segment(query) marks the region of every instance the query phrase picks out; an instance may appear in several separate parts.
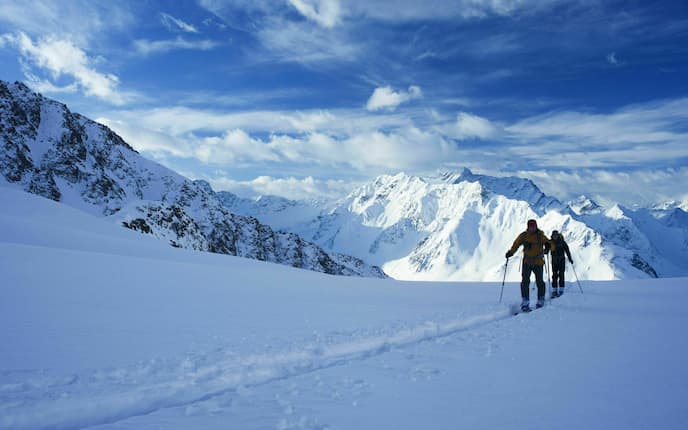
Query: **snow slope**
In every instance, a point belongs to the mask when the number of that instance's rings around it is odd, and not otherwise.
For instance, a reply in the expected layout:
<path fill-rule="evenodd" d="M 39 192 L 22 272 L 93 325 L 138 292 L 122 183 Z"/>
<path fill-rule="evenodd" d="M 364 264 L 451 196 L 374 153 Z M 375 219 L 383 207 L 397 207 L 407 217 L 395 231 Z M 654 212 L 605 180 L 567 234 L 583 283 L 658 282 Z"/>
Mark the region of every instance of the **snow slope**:
<path fill-rule="evenodd" d="M 680 333 L 688 322 L 684 304 L 688 296 L 688 278 L 583 283 L 584 295 L 571 283 L 565 295 L 530 315 L 510 316 L 510 305 L 518 300 L 517 276 L 509 275 L 503 305 L 498 304 L 500 283 L 420 283 L 382 279 L 338 277 L 237 257 L 177 249 L 55 202 L 0 186 L 0 383 L 0 429 L 281 429 L 581 429 L 639 428 L 683 429 L 688 419 L 685 399 L 688 395 L 688 338 Z"/>

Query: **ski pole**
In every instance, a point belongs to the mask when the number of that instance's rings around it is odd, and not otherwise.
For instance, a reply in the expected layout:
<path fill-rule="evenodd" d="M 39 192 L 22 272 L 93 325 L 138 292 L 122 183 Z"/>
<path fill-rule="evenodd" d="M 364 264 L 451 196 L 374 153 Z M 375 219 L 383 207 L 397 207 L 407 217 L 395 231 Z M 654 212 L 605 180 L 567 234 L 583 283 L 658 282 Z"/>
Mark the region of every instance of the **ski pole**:
<path fill-rule="evenodd" d="M 546 296 L 550 296 L 551 298 L 551 283 L 549 267 L 549 254 L 545 254 L 546 263 L 545 265 L 547 277 L 547 283 L 548 289 L 546 293 Z"/>
<path fill-rule="evenodd" d="M 506 273 L 507 272 L 508 258 L 506 258 L 506 260 L 504 268 L 504 274 L 501 289 L 499 302 L 501 305 L 503 293 L 504 289 Z"/>
<path fill-rule="evenodd" d="M 571 264 L 571 266 L 574 272 L 574 274 L 576 278 L 577 285 L 578 285 L 581 292 L 581 294 L 583 294 L 583 290 L 579 281 L 577 274 L 575 270 L 575 268 L 573 264 Z"/>

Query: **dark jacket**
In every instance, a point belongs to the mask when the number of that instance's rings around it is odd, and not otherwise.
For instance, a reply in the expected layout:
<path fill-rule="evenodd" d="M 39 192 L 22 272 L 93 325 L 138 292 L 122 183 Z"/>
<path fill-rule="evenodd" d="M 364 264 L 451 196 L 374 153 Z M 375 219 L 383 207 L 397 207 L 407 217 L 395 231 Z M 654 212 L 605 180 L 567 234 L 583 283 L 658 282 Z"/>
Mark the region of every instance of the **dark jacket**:
<path fill-rule="evenodd" d="M 556 239 L 551 239 L 551 252 L 553 264 L 556 263 L 565 263 L 565 254 L 571 262 L 572 259 L 569 248 L 566 242 L 560 234 Z"/>

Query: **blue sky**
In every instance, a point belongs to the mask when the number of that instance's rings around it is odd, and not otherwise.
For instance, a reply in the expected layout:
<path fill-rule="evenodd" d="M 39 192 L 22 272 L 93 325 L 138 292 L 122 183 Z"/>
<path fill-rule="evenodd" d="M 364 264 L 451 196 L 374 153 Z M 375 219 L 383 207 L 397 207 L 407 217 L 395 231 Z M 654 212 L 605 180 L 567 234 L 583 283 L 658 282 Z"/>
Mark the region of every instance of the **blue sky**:
<path fill-rule="evenodd" d="M 142 153 L 187 176 L 209 180 L 214 187 L 244 194 L 268 193 L 291 197 L 335 197 L 378 175 L 392 173 L 431 174 L 441 170 L 468 167 L 478 173 L 525 176 L 534 180 L 545 192 L 565 200 L 585 193 L 602 201 L 631 205 L 688 199 L 688 5 L 679 1 L 458 0 L 454 1 L 298 0 L 99 1 L 0 1 L 0 80 L 22 80 L 38 91 L 68 104 L 71 109 L 107 124 Z"/>

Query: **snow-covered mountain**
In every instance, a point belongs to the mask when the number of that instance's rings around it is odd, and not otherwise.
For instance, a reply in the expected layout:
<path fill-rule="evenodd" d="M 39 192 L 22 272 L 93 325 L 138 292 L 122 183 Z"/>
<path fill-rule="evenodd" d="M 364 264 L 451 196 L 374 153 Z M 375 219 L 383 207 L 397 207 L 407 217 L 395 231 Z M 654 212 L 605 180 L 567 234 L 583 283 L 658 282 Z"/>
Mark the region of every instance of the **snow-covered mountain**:
<path fill-rule="evenodd" d="M 26 191 L 61 202 L 92 214 L 104 216 L 127 227 L 165 240 L 174 246 L 247 257 L 337 275 L 385 276 L 379 268 L 369 266 L 361 260 L 326 250 L 291 233 L 279 232 L 253 218 L 233 214 L 224 205 L 206 182 L 189 180 L 154 162 L 144 158 L 110 129 L 71 111 L 65 105 L 33 92 L 22 83 L 11 84 L 0 81 L 0 178 Z"/>
<path fill-rule="evenodd" d="M 441 280 L 501 280 L 504 268 L 504 254 L 518 234 L 524 230 L 526 219 L 537 218 L 540 227 L 549 235 L 555 228 L 563 233 L 572 250 L 577 275 L 582 279 L 607 279 L 688 275 L 688 225 L 686 212 L 676 207 L 669 210 L 632 210 L 616 206 L 605 210 L 593 201 L 583 196 L 575 201 L 570 206 L 546 195 L 530 180 L 514 177 L 500 178 L 473 174 L 468 168 L 460 172 L 446 172 L 433 177 L 412 176 L 401 173 L 394 176 L 383 176 L 355 190 L 333 207 L 322 210 L 318 216 L 305 221 L 297 216 L 290 225 L 283 218 L 280 226 L 312 240 L 325 248 L 352 255 L 382 267 L 390 276 L 400 279 Z M 268 222 L 273 216 L 265 205 L 256 216 Z M 519 265 L 511 260 L 509 278 L 518 278 Z M 290 205 L 282 202 L 279 207 L 297 207 L 296 202 Z M 575 279 L 571 272 L 568 279 Z"/>

